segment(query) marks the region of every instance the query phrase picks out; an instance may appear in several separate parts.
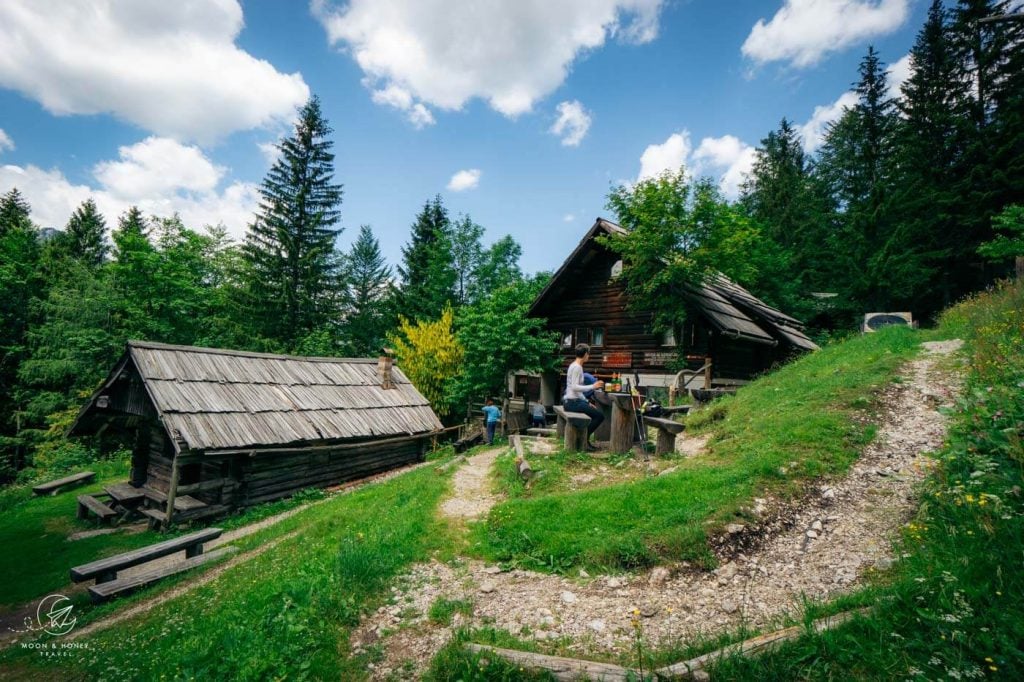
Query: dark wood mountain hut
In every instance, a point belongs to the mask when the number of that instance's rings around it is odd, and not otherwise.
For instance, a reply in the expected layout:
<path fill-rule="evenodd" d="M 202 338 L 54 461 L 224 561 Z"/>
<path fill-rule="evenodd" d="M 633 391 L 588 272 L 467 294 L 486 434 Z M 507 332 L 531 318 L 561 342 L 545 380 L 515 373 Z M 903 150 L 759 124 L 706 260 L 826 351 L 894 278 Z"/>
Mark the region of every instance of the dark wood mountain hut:
<path fill-rule="evenodd" d="M 548 328 L 559 333 L 563 369 L 560 375 L 530 376 L 522 373 L 513 377 L 511 386 L 514 396 L 551 405 L 559 401 L 564 387 L 564 369 L 572 360 L 576 343 L 589 343 L 592 349 L 587 371 L 605 378 L 616 372 L 643 386 L 669 387 L 677 378 L 677 372 L 670 370 L 681 356 L 691 370 L 708 369 L 687 379 L 689 388 L 726 388 L 741 384 L 797 353 L 818 348 L 804 333 L 804 324 L 760 300 L 725 277 L 678 291 L 688 310 L 684 323 L 659 335 L 652 331 L 653 312 L 627 305 L 627 295 L 620 274 L 624 265 L 618 255 L 597 241 L 598 236 L 626 234 L 623 227 L 599 218 L 533 302 L 529 315 L 546 318 Z"/>
<path fill-rule="evenodd" d="M 430 436 L 443 427 L 426 400 L 389 359 L 351 359 L 300 357 L 130 341 L 107 379 L 80 412 L 69 435 L 101 434 L 114 429 L 133 437 L 131 480 L 107 490 L 116 502 L 138 502 L 141 512 L 161 523 L 215 515 L 230 509 L 285 497 L 303 488 L 328 486 L 377 473 L 423 459 Z"/>

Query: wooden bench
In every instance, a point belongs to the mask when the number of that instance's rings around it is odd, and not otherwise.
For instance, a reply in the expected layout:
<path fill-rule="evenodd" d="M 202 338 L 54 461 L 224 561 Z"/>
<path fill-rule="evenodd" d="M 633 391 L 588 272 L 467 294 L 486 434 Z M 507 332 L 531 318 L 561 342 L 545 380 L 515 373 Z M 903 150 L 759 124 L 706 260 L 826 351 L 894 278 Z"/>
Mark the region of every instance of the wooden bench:
<path fill-rule="evenodd" d="M 565 450 L 572 452 L 585 451 L 587 436 L 587 428 L 591 421 L 591 417 L 583 413 L 568 412 L 561 406 L 555 406 L 554 411 L 557 418 L 557 434 L 559 438 L 564 436 Z"/>
<path fill-rule="evenodd" d="M 123 578 L 96 584 L 88 588 L 92 600 L 96 603 L 105 601 L 115 596 L 123 595 L 157 581 L 165 577 L 186 571 L 237 551 L 237 547 L 229 546 L 194 556 L 183 561 Z"/>
<path fill-rule="evenodd" d="M 118 571 L 145 563 L 184 550 L 186 559 L 200 555 L 203 551 L 203 544 L 220 536 L 224 530 L 220 528 L 210 528 L 183 536 L 72 568 L 70 572 L 71 581 L 77 583 L 93 579 L 99 584 L 116 580 Z"/>
<path fill-rule="evenodd" d="M 38 485 L 32 488 L 34 494 L 39 495 L 56 495 L 63 489 L 69 487 L 90 482 L 95 478 L 95 473 L 91 471 L 85 471 Z"/>
<path fill-rule="evenodd" d="M 116 511 L 102 502 L 92 495 L 85 494 L 78 496 L 77 518 L 83 520 L 88 518 L 90 512 L 96 515 L 102 524 L 119 515 Z"/>
<path fill-rule="evenodd" d="M 656 455 L 666 454 L 675 451 L 675 437 L 684 430 L 685 426 L 681 423 L 668 419 L 649 417 L 645 416 L 642 421 L 646 425 L 655 427 L 657 431 Z"/>

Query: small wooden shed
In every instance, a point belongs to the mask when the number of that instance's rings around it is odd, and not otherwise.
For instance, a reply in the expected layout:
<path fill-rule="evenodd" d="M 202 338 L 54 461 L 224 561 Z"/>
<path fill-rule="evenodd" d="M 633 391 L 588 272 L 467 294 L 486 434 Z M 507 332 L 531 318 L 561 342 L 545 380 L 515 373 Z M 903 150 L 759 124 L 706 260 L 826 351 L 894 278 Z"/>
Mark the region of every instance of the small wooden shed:
<path fill-rule="evenodd" d="M 349 359 L 302 357 L 131 341 L 106 380 L 83 407 L 68 435 L 97 435 L 114 428 L 133 437 L 131 481 L 108 491 L 116 499 L 140 499 L 142 512 L 161 523 L 218 515 L 228 510 L 284 497 L 307 487 L 324 487 L 374 474 L 423 459 L 430 437 L 443 427 L 427 401 L 389 359 Z"/>

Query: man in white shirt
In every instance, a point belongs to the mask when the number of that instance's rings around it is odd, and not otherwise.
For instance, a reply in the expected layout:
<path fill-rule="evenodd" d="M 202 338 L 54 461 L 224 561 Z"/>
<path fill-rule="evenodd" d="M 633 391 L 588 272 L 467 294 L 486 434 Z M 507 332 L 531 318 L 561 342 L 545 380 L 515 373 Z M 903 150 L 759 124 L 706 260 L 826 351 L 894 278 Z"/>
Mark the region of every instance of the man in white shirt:
<path fill-rule="evenodd" d="M 590 439 L 595 430 L 600 426 L 604 419 L 603 413 L 591 405 L 584 397 L 584 392 L 603 388 L 604 382 L 600 380 L 590 385 L 584 383 L 583 366 L 589 359 L 590 346 L 582 343 L 576 346 L 575 353 L 575 360 L 570 365 L 567 371 L 566 391 L 562 403 L 564 409 L 569 412 L 585 413 L 592 418 L 588 428 L 586 450 L 591 451 L 596 450 Z"/>

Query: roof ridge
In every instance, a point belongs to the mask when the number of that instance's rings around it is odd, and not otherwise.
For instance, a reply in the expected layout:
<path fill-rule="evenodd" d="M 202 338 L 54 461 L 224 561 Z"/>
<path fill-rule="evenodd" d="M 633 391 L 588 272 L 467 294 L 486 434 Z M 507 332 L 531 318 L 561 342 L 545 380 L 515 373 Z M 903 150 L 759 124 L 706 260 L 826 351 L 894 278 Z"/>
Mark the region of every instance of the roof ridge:
<path fill-rule="evenodd" d="M 283 360 L 290 360 L 302 362 L 347 363 L 364 364 L 374 364 L 378 363 L 378 358 L 347 358 L 335 357 L 301 356 L 250 351 L 170 344 L 139 340 L 128 340 L 126 345 L 131 348 L 138 348 L 179 352 L 201 353 L 217 355 Z"/>

